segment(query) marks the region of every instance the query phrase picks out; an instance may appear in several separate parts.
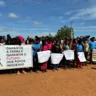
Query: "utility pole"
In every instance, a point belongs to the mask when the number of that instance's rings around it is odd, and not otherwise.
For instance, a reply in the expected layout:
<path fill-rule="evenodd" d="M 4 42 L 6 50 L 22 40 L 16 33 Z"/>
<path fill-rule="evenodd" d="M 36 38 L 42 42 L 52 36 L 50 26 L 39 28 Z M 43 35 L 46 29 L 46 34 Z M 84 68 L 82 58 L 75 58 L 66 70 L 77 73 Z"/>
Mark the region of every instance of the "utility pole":
<path fill-rule="evenodd" d="M 72 40 L 74 36 L 73 37 L 74 33 L 73 35 L 72 25 L 73 21 L 70 22 L 71 26 L 71 33 L 70 36 Z"/>

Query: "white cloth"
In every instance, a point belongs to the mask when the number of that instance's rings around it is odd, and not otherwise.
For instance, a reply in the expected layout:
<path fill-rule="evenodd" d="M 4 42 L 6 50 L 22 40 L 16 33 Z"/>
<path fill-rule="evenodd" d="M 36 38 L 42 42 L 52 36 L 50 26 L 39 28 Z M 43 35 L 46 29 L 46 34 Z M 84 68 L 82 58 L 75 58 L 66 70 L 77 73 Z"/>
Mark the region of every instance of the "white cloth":
<path fill-rule="evenodd" d="M 74 60 L 74 50 L 65 50 L 63 53 L 65 57 L 66 60 Z"/>
<path fill-rule="evenodd" d="M 51 53 L 51 51 L 47 50 L 49 51 L 45 51 L 37 52 L 38 58 L 38 63 L 43 63 L 48 61 L 50 57 Z"/>
<path fill-rule="evenodd" d="M 63 54 L 56 53 L 52 53 L 51 56 L 51 63 L 54 64 L 59 64 L 63 58 Z"/>

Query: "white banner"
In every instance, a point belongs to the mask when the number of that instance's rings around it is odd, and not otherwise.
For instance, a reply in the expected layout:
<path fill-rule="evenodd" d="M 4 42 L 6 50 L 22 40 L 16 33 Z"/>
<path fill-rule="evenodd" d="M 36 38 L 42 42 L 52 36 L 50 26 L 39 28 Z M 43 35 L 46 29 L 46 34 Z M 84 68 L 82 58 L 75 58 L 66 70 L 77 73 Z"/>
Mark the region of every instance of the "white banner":
<path fill-rule="evenodd" d="M 66 60 L 74 60 L 74 50 L 67 50 L 63 52 L 64 55 Z"/>
<path fill-rule="evenodd" d="M 0 46 L 0 70 L 7 69 L 11 69 L 24 68 L 33 67 L 33 61 L 31 60 L 33 60 L 32 56 L 33 58 L 32 53 L 32 46 L 28 45 L 20 45 L 22 46 L 16 45 L 17 46 L 13 45 L 8 45 L 10 46 Z"/>
<path fill-rule="evenodd" d="M 94 49 L 92 53 L 92 61 L 95 62 L 96 62 L 96 49 Z"/>
<path fill-rule="evenodd" d="M 85 57 L 84 52 L 78 52 L 78 57 L 81 63 L 82 62 L 86 62 L 86 58 Z"/>
<path fill-rule="evenodd" d="M 56 53 L 52 53 L 51 56 L 51 63 L 54 64 L 59 64 L 63 58 L 63 54 Z"/>
<path fill-rule="evenodd" d="M 50 57 L 51 53 L 51 51 L 47 50 L 49 51 L 42 51 L 37 53 L 38 57 L 38 63 L 43 63 L 48 61 Z"/>

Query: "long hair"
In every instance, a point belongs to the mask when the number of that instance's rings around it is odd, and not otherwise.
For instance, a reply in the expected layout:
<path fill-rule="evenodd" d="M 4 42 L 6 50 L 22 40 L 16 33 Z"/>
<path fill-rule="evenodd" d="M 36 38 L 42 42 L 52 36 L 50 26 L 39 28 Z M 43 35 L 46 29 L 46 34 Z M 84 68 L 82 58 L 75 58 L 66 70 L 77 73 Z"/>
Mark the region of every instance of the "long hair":
<path fill-rule="evenodd" d="M 42 46 L 46 45 L 46 40 L 42 40 Z"/>

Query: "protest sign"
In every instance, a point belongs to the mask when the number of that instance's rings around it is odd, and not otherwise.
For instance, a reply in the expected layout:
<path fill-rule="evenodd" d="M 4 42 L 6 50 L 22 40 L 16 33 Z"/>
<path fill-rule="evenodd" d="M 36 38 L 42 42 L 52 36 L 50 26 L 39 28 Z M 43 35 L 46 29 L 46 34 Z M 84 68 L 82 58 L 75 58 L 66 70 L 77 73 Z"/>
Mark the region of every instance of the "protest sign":
<path fill-rule="evenodd" d="M 56 53 L 52 53 L 51 56 L 51 63 L 54 64 L 59 64 L 63 58 L 63 54 Z"/>
<path fill-rule="evenodd" d="M 17 46 L 13 45 L 8 45 L 10 46 L 0 46 L 0 70 L 6 69 L 10 69 L 23 68 L 33 67 L 33 62 L 32 59 L 33 61 L 32 54 L 32 49 L 30 45 L 20 45 L 22 46 L 16 45 Z"/>
<path fill-rule="evenodd" d="M 85 57 L 84 52 L 78 52 L 78 57 L 81 63 L 82 62 L 86 62 L 86 58 Z"/>
<path fill-rule="evenodd" d="M 67 50 L 63 52 L 64 55 L 66 60 L 74 60 L 74 50 Z"/>
<path fill-rule="evenodd" d="M 37 53 L 38 57 L 38 63 L 43 63 L 48 61 L 50 57 L 51 51 L 47 50 L 49 51 L 42 51 Z"/>
<path fill-rule="evenodd" d="M 92 61 L 95 62 L 96 62 L 96 49 L 94 49 L 92 53 Z"/>

